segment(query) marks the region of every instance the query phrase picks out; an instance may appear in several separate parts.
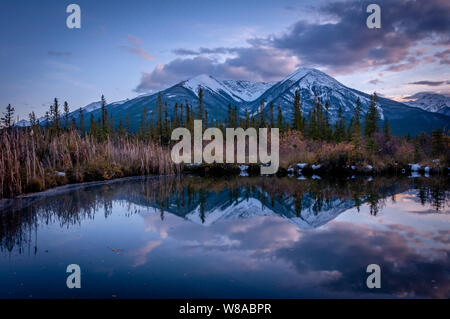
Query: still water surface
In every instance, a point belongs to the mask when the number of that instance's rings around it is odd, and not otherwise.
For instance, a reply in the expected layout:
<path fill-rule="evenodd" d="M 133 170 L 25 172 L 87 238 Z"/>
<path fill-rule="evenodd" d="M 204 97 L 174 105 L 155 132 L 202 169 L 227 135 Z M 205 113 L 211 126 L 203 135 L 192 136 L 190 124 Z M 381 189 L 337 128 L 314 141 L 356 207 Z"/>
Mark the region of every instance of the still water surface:
<path fill-rule="evenodd" d="M 233 178 L 216 180 L 196 177 L 166 178 L 137 178 L 101 185 L 76 187 L 17 200 L 0 213 L 0 298 L 240 298 L 417 297 L 450 298 L 450 207 L 448 178 L 388 178 L 337 180 L 298 180 L 291 178 Z M 66 285 L 66 266 L 77 263 L 81 268 L 81 289 L 68 289 Z M 381 289 L 368 290 L 366 267 L 370 264 L 379 264 L 382 272 Z"/>

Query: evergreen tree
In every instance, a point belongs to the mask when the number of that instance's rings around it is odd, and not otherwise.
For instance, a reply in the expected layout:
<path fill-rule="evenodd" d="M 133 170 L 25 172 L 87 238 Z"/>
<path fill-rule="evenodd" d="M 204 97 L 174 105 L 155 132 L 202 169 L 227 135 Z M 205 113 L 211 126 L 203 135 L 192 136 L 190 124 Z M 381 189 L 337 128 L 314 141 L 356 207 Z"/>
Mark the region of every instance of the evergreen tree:
<path fill-rule="evenodd" d="M 85 125 L 84 113 L 81 107 L 79 110 L 79 123 L 80 133 L 83 137 L 85 134 L 85 130 L 86 132 Z"/>
<path fill-rule="evenodd" d="M 358 98 L 354 109 L 353 116 L 350 123 L 349 130 L 348 134 L 350 139 L 354 145 L 356 150 L 360 148 L 362 140 L 361 125 L 360 119 L 361 117 L 361 102 L 359 98 Z"/>
<path fill-rule="evenodd" d="M 373 152 L 375 149 L 375 145 L 374 134 L 377 132 L 378 128 L 379 115 L 378 110 L 376 106 L 378 98 L 375 92 L 371 97 L 370 102 L 369 109 L 366 114 L 365 121 L 365 126 L 364 133 L 367 139 L 366 142 L 366 147 L 368 151 Z"/>
<path fill-rule="evenodd" d="M 238 113 L 237 106 L 235 105 L 232 113 L 234 126 L 232 127 L 235 127 L 239 126 L 239 122 L 238 117 L 239 119 Z"/>
<path fill-rule="evenodd" d="M 304 129 L 304 123 L 301 108 L 301 98 L 298 90 L 296 90 L 294 98 L 294 102 L 293 107 L 294 111 L 293 120 L 292 126 L 294 130 L 303 131 Z"/>
<path fill-rule="evenodd" d="M 283 117 L 281 107 L 282 106 L 278 105 L 277 118 L 277 125 L 276 125 L 282 133 L 283 130 L 284 132 L 284 128 Z"/>
<path fill-rule="evenodd" d="M 140 122 L 138 130 L 138 136 L 141 140 L 146 141 L 148 140 L 148 135 L 149 131 L 148 129 L 148 125 L 147 114 L 148 116 L 147 108 L 144 106 L 141 116 Z"/>
<path fill-rule="evenodd" d="M 274 122 L 274 105 L 272 100 L 270 103 L 269 109 L 270 109 L 269 113 L 270 119 L 269 118 L 270 122 L 270 127 L 273 128 L 275 123 Z"/>
<path fill-rule="evenodd" d="M 325 104 L 325 109 L 324 124 L 324 128 L 323 138 L 326 140 L 330 140 L 332 136 L 332 131 L 329 119 L 329 110 L 330 106 L 328 100 Z"/>
<path fill-rule="evenodd" d="M 35 127 L 37 123 L 36 115 L 35 114 L 33 110 L 30 114 L 29 112 L 29 122 L 31 127 Z"/>
<path fill-rule="evenodd" d="M 108 117 L 108 113 L 106 107 L 106 100 L 103 94 L 101 97 L 101 121 L 100 125 L 101 129 L 101 138 L 105 140 L 109 133 Z"/>
<path fill-rule="evenodd" d="M 161 144 L 163 132 L 163 103 L 162 99 L 161 92 L 158 92 L 157 103 L 157 111 L 156 128 L 157 134 L 160 142 Z"/>
<path fill-rule="evenodd" d="M 367 137 L 371 137 L 375 134 L 378 129 L 379 114 L 378 109 L 376 105 L 378 100 L 376 93 L 375 93 L 371 96 L 370 101 L 370 103 L 368 112 L 366 113 L 365 122 L 364 135 Z"/>
<path fill-rule="evenodd" d="M 124 136 L 125 136 L 125 130 L 123 126 L 122 119 L 119 120 L 119 125 L 117 131 L 117 135 L 121 137 Z"/>
<path fill-rule="evenodd" d="M 64 109 L 63 107 L 64 115 L 64 126 L 67 130 L 69 126 L 69 115 L 70 111 L 69 106 L 66 100 L 64 103 Z"/>
<path fill-rule="evenodd" d="M 125 130 L 127 135 L 130 135 L 131 133 L 131 126 L 129 114 L 126 115 L 125 126 Z"/>
<path fill-rule="evenodd" d="M 59 104 L 57 98 L 55 98 L 54 101 L 53 105 L 50 106 L 50 113 L 52 125 L 52 128 L 54 132 L 59 132 L 61 128 L 60 123 L 60 115 Z"/>
<path fill-rule="evenodd" d="M 340 106 L 338 110 L 338 119 L 336 123 L 335 135 L 335 139 L 338 143 L 343 141 L 345 140 L 346 130 L 346 126 L 345 119 L 343 115 L 342 107 Z"/>
<path fill-rule="evenodd" d="M 245 108 L 244 115 L 244 128 L 247 129 L 249 128 L 250 124 L 250 119 L 249 115 L 248 110 L 249 109 Z"/>
<path fill-rule="evenodd" d="M 438 128 L 431 133 L 431 144 L 432 152 L 433 156 L 439 156 L 445 151 L 444 138 L 442 130 Z"/>
<path fill-rule="evenodd" d="M 386 116 L 384 122 L 384 127 L 383 131 L 386 139 L 387 140 L 389 141 L 391 138 L 391 129 L 388 122 L 388 118 Z"/>
<path fill-rule="evenodd" d="M 203 120 L 202 119 L 204 118 L 202 118 L 204 114 L 203 97 L 203 90 L 200 86 L 198 89 L 198 104 L 197 115 L 197 119 Z"/>
<path fill-rule="evenodd" d="M 4 116 L 0 119 L 2 126 L 6 127 L 4 128 L 9 128 L 13 126 L 14 124 L 14 114 L 15 110 L 14 107 L 11 106 L 11 104 L 8 104 L 4 113 L 3 112 Z"/>
<path fill-rule="evenodd" d="M 95 122 L 93 114 L 91 112 L 90 116 L 90 120 L 89 127 L 91 136 L 95 137 L 96 139 L 98 136 L 98 131 L 96 122 Z"/>

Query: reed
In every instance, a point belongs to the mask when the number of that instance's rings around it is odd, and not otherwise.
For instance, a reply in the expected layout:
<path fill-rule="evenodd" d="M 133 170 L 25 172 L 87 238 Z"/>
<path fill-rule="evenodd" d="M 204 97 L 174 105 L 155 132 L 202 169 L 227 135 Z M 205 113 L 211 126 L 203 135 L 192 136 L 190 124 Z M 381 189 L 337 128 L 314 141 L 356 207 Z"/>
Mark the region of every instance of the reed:
<path fill-rule="evenodd" d="M 97 180 L 104 180 L 126 176 L 156 174 L 166 175 L 180 173 L 181 167 L 176 165 L 170 160 L 170 148 L 151 142 L 144 142 L 132 136 L 124 137 L 115 136 L 109 137 L 104 141 L 99 141 L 89 135 L 83 137 L 75 130 L 71 130 L 57 134 L 39 128 L 31 130 L 0 130 L 0 198 L 9 197 L 28 192 L 34 192 L 69 183 L 76 183 Z"/>

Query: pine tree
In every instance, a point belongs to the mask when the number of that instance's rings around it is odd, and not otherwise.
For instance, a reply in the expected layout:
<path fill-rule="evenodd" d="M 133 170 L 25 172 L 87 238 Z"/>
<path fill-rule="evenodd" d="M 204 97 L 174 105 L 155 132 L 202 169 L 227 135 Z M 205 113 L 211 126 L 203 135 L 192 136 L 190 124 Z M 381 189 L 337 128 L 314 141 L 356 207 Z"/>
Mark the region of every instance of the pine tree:
<path fill-rule="evenodd" d="M 283 118 L 281 107 L 282 106 L 278 105 L 277 118 L 277 125 L 276 125 L 282 133 L 284 131 L 284 127 Z"/>
<path fill-rule="evenodd" d="M 123 126 L 122 119 L 119 120 L 119 125 L 117 131 L 117 135 L 121 137 L 125 135 L 125 130 Z"/>
<path fill-rule="evenodd" d="M 244 128 L 247 129 L 249 128 L 250 124 L 250 119 L 249 115 L 248 110 L 249 109 L 245 108 L 244 115 L 244 122 L 245 120 Z"/>
<path fill-rule="evenodd" d="M 354 109 L 353 116 L 350 123 L 349 127 L 349 131 L 348 134 L 350 139 L 354 145 L 355 149 L 359 149 L 361 145 L 362 136 L 361 129 L 361 124 L 360 120 L 361 116 L 361 102 L 359 98 L 358 98 Z"/>
<path fill-rule="evenodd" d="M 90 115 L 90 124 L 89 122 L 90 135 L 96 138 L 98 137 L 97 125 L 94 119 L 94 117 L 92 113 Z"/>
<path fill-rule="evenodd" d="M 202 118 L 204 114 L 203 99 L 203 90 L 200 86 L 198 89 L 198 102 L 197 115 L 197 119 L 203 120 L 202 119 L 204 118 Z"/>
<path fill-rule="evenodd" d="M 4 115 L 5 116 L 0 119 L 2 126 L 6 127 L 4 128 L 9 128 L 13 126 L 14 124 L 14 114 L 15 110 L 14 107 L 11 106 L 11 104 L 8 104 L 4 113 L 3 113 Z"/>
<path fill-rule="evenodd" d="M 163 141 L 164 143 L 168 141 L 169 137 L 169 131 L 170 129 L 169 124 L 168 111 L 168 107 L 167 103 L 165 103 L 164 110 L 164 114 L 163 131 Z"/>
<path fill-rule="evenodd" d="M 332 131 L 329 119 L 329 110 L 330 106 L 328 100 L 325 104 L 325 108 L 324 125 L 324 131 L 323 138 L 326 140 L 330 140 L 332 136 Z"/>
<path fill-rule="evenodd" d="M 238 113 L 237 106 L 235 105 L 232 113 L 234 126 L 235 127 L 239 126 L 239 120 L 238 120 L 239 118 Z"/>
<path fill-rule="evenodd" d="M 69 106 L 66 100 L 64 103 L 64 126 L 67 130 L 69 126 L 69 115 L 70 111 Z"/>
<path fill-rule="evenodd" d="M 160 142 L 161 144 L 163 132 L 163 103 L 161 93 L 162 92 L 158 92 L 157 103 L 157 109 L 156 128 L 157 134 Z"/>
<path fill-rule="evenodd" d="M 376 106 L 378 98 L 375 92 L 371 97 L 369 108 L 368 112 L 366 113 L 365 122 L 365 126 L 364 133 L 367 139 L 366 143 L 366 147 L 368 151 L 373 152 L 375 149 L 375 145 L 374 134 L 377 132 L 378 128 L 379 115 L 378 110 Z"/>
<path fill-rule="evenodd" d="M 61 128 L 60 123 L 60 115 L 59 104 L 57 98 L 55 98 L 54 101 L 53 105 L 50 106 L 50 113 L 52 124 L 52 130 L 55 132 L 59 132 Z"/>
<path fill-rule="evenodd" d="M 345 119 L 343 115 L 342 107 L 340 106 L 338 110 L 338 119 L 336 123 L 335 135 L 335 139 L 337 143 L 344 141 L 345 139 L 346 132 L 346 128 Z"/>
<path fill-rule="evenodd" d="M 105 140 L 109 133 L 108 117 L 108 113 L 106 107 L 106 100 L 103 94 L 101 97 L 101 124 L 100 122 L 101 128 L 101 138 Z"/>
<path fill-rule="evenodd" d="M 433 156 L 437 156 L 441 155 L 444 151 L 445 149 L 443 131 L 439 128 L 438 128 L 431 133 L 431 140 L 432 152 Z"/>
<path fill-rule="evenodd" d="M 144 141 L 147 141 L 148 135 L 148 125 L 147 114 L 148 116 L 147 108 L 144 106 L 141 116 L 140 123 L 138 129 L 138 138 Z"/>
<path fill-rule="evenodd" d="M 292 126 L 294 130 L 303 131 L 304 129 L 304 123 L 301 108 L 301 98 L 298 90 L 296 90 L 294 98 L 294 102 L 293 107 L 294 111 L 293 120 Z"/>
<path fill-rule="evenodd" d="M 373 136 L 378 129 L 379 114 L 378 109 L 376 105 L 378 100 L 376 93 L 374 93 L 371 97 L 370 102 L 369 109 L 367 113 L 366 112 L 364 135 L 367 137 L 373 137 Z"/>
<path fill-rule="evenodd" d="M 44 116 L 45 122 L 45 129 L 49 129 L 51 119 L 50 114 L 47 110 Z"/>
<path fill-rule="evenodd" d="M 38 126 L 39 125 L 34 111 L 30 112 L 32 113 L 29 113 L 29 120 L 30 126 L 32 130 L 35 130 Z"/>
<path fill-rule="evenodd" d="M 273 128 L 275 123 L 274 122 L 274 105 L 272 100 L 270 103 L 269 109 L 270 115 L 269 113 L 270 119 L 269 119 L 270 121 L 270 128 Z"/>
<path fill-rule="evenodd" d="M 84 113 L 81 107 L 79 110 L 79 125 L 80 133 L 83 137 L 85 134 L 85 130 L 86 132 L 85 125 Z"/>
<path fill-rule="evenodd" d="M 131 126 L 129 114 L 126 115 L 125 126 L 125 130 L 127 135 L 130 135 L 131 133 Z"/>
<path fill-rule="evenodd" d="M 388 142 L 391 138 L 391 129 L 388 122 L 388 118 L 386 117 L 385 116 L 384 125 L 384 130 L 383 128 L 384 135 L 387 141 L 388 139 Z"/>

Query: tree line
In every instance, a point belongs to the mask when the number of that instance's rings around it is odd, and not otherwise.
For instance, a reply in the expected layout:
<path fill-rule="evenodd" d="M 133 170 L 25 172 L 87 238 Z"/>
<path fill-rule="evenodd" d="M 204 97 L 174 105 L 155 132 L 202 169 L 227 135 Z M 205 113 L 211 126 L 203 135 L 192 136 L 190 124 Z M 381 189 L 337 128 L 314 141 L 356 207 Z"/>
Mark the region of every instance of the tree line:
<path fill-rule="evenodd" d="M 250 115 L 248 109 L 244 109 L 242 117 L 236 106 L 228 105 L 227 116 L 223 121 L 211 118 L 204 106 L 204 94 L 203 89 L 199 87 L 197 105 L 185 104 L 175 104 L 171 113 L 167 103 L 163 101 L 161 93 L 158 93 L 156 107 L 154 112 L 144 107 L 137 130 L 133 129 L 128 114 L 124 122 L 121 118 L 116 125 L 113 116 L 108 113 L 106 98 L 102 94 L 101 99 L 100 114 L 96 119 L 91 111 L 88 123 L 84 110 L 80 107 L 77 118 L 72 116 L 67 101 L 61 106 L 56 97 L 53 103 L 45 114 L 43 123 L 39 123 L 34 112 L 29 113 L 29 121 L 31 128 L 41 128 L 52 134 L 59 134 L 67 130 L 78 130 L 82 136 L 89 134 L 102 142 L 112 136 L 133 136 L 144 141 L 156 141 L 162 144 L 169 144 L 172 130 L 178 127 L 185 127 L 193 131 L 194 120 L 202 120 L 204 127 L 216 127 L 225 132 L 226 127 L 259 128 L 265 127 L 278 128 L 281 132 L 294 131 L 301 132 L 305 138 L 336 143 L 345 142 L 352 142 L 356 148 L 365 147 L 367 151 L 372 152 L 376 151 L 375 135 L 381 132 L 388 142 L 392 135 L 388 119 L 384 117 L 383 126 L 379 126 L 381 117 L 378 108 L 378 97 L 376 93 L 372 94 L 367 112 L 363 114 L 360 98 L 356 101 L 352 116 L 348 124 L 344 116 L 342 106 L 338 108 L 337 119 L 333 124 L 330 120 L 330 105 L 328 101 L 324 102 L 315 94 L 310 112 L 306 116 L 303 108 L 300 94 L 298 90 L 294 93 L 294 100 L 290 113 L 290 120 L 286 119 L 279 104 L 275 110 L 274 102 L 270 102 L 267 111 L 264 99 L 260 100 L 258 111 Z M 445 151 L 444 134 L 441 129 L 436 129 L 430 136 L 433 153 L 437 155 Z M 14 115 L 15 109 L 9 104 L 0 120 L 0 125 L 4 128 L 12 128 L 14 124 Z M 423 133 L 413 139 L 414 144 L 419 148 L 425 137 Z M 411 140 L 408 134 L 407 139 Z"/>

